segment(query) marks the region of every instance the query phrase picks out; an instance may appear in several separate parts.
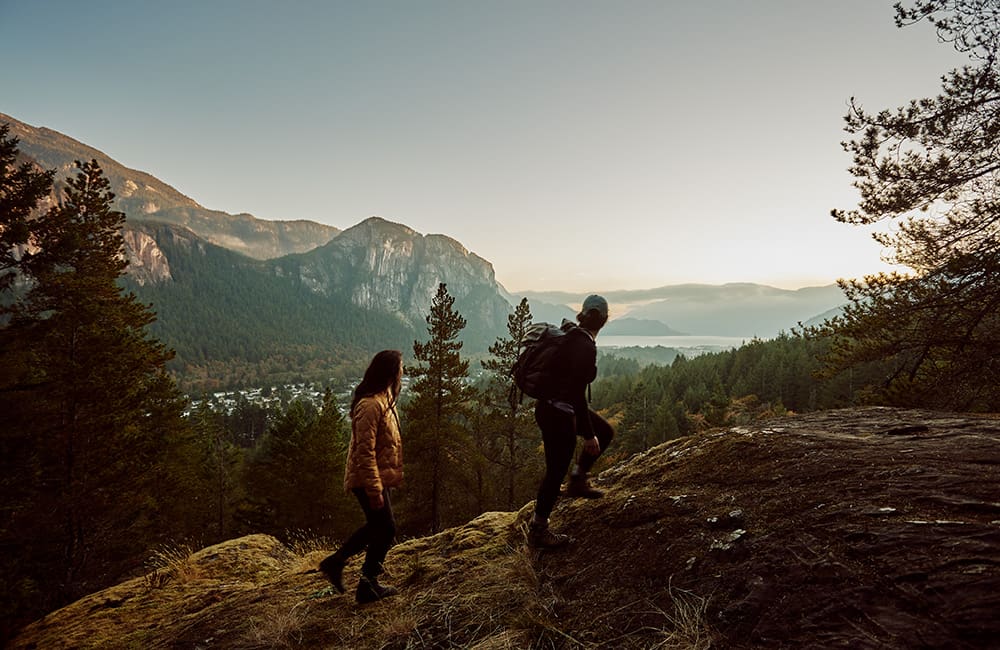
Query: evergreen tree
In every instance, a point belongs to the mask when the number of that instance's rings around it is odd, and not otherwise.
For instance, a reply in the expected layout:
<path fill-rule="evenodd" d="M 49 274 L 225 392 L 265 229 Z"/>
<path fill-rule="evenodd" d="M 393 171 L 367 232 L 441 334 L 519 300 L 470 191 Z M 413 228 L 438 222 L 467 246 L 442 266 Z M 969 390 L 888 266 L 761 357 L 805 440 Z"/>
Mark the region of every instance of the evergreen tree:
<path fill-rule="evenodd" d="M 116 284 L 126 268 L 121 231 L 124 215 L 111 209 L 110 186 L 96 162 L 77 163 L 78 175 L 69 180 L 61 202 L 36 219 L 21 223 L 19 211 L 2 218 L 28 230 L 27 241 L 34 245 L 16 264 L 28 287 L 9 307 L 10 320 L 3 329 L 4 385 L 0 393 L 6 451 L 11 452 L 8 478 L 23 485 L 4 524 L 5 556 L 20 557 L 22 578 L 35 586 L 48 607 L 73 598 L 115 577 L 140 553 L 167 533 L 159 495 L 172 493 L 173 482 L 159 461 L 174 440 L 184 435 L 183 400 L 164 368 L 171 352 L 147 335 L 147 327 L 154 319 L 152 312 Z"/>
<path fill-rule="evenodd" d="M 3 123 L 0 127 L 0 415 L 0 486 L 3 496 L 0 500 L 0 542 L 6 550 L 0 566 L 0 645 L 10 635 L 12 625 L 36 612 L 43 596 L 31 569 L 20 554 L 25 550 L 25 540 L 20 538 L 23 522 L 31 517 L 33 486 L 32 475 L 26 470 L 33 456 L 30 436 L 21 429 L 21 423 L 30 420 L 31 406 L 23 398 L 28 365 L 27 342 L 19 340 L 8 325 L 17 287 L 14 282 L 22 275 L 17 270 L 30 238 L 30 218 L 40 201 L 50 194 L 54 171 L 37 171 L 29 162 L 17 166 L 18 140 L 9 136 L 9 125 Z"/>
<path fill-rule="evenodd" d="M 503 487 L 501 505 L 508 510 L 512 510 L 532 496 L 535 481 L 540 474 L 541 458 L 536 452 L 540 439 L 530 410 L 514 400 L 516 390 L 512 376 L 512 368 L 517 359 L 521 341 L 532 317 L 527 299 L 523 298 L 512 314 L 508 316 L 508 338 L 498 337 L 488 350 L 492 356 L 481 362 L 483 367 L 491 373 L 491 377 L 480 394 L 481 414 L 475 428 L 477 441 L 484 457 L 499 470 L 497 483 Z M 531 482 L 525 483 L 529 474 Z"/>
<path fill-rule="evenodd" d="M 204 503 L 204 519 L 205 529 L 212 540 L 226 540 L 232 531 L 231 523 L 239 500 L 240 471 L 243 454 L 224 425 L 224 417 L 212 410 L 207 402 L 203 401 L 192 416 L 198 455 L 198 472 L 199 494 L 192 499 Z"/>
<path fill-rule="evenodd" d="M 425 364 L 408 368 L 407 372 L 413 379 L 410 389 L 411 398 L 404 410 L 408 427 L 406 448 L 408 497 L 415 506 L 407 510 L 411 527 L 421 530 L 440 531 L 445 518 L 446 499 L 450 499 L 449 508 L 455 512 L 455 520 L 468 513 L 469 506 L 461 500 L 468 493 L 457 489 L 448 494 L 448 487 L 468 482 L 468 463 L 474 458 L 470 443 L 468 428 L 468 403 L 472 391 L 466 384 L 470 364 L 461 358 L 462 343 L 457 337 L 467 322 L 454 308 L 454 298 L 448 293 L 446 284 L 440 283 L 426 320 L 430 339 L 424 343 L 413 341 L 414 359 Z"/>
<path fill-rule="evenodd" d="M 622 418 L 617 433 L 616 447 L 620 446 L 622 451 L 629 453 L 639 452 L 649 448 L 653 438 L 654 414 L 658 404 L 644 381 L 640 379 L 633 387 L 624 404 Z"/>
<path fill-rule="evenodd" d="M 1000 407 L 1000 274 L 1000 194 L 996 155 L 1000 142 L 1000 15 L 994 3 L 975 0 L 921 0 L 895 7 L 897 27 L 928 20 L 936 27 L 939 39 L 968 56 L 971 63 L 944 76 L 940 96 L 916 100 L 901 108 L 870 113 L 852 100 L 845 128 L 855 138 L 843 145 L 853 158 L 851 172 L 862 197 L 857 210 L 832 212 L 839 221 L 854 224 L 890 223 L 894 227 L 875 237 L 889 249 L 889 261 L 911 268 L 911 273 L 886 273 L 841 283 L 850 302 L 842 315 L 813 333 L 832 338 L 833 347 L 825 362 L 827 377 L 847 369 L 864 369 L 874 362 L 887 362 L 888 373 L 869 388 L 869 399 L 900 404 L 994 410 Z"/>
<path fill-rule="evenodd" d="M 0 124 L 0 292 L 9 290 L 16 277 L 15 271 L 30 240 L 31 228 L 29 219 L 41 200 L 48 196 L 52 188 L 54 170 L 43 171 L 26 162 L 16 166 L 19 139 L 9 136 L 9 124 Z M 0 304 L 0 308 L 11 299 L 6 297 Z M 3 315 L 0 311 L 0 323 Z"/>
<path fill-rule="evenodd" d="M 347 439 L 346 425 L 331 392 L 327 390 L 321 411 L 303 400 L 293 400 L 264 435 L 245 466 L 244 479 L 247 500 L 241 508 L 240 516 L 249 532 L 263 532 L 283 538 L 300 531 L 327 536 L 346 535 L 354 521 L 346 512 L 348 500 L 342 488 Z"/>
<path fill-rule="evenodd" d="M 266 432 L 271 415 L 270 409 L 266 406 L 250 402 L 242 392 L 238 395 L 235 406 L 224 416 L 224 423 L 228 433 L 236 444 L 243 448 L 252 447 L 261 436 Z M 270 386 L 266 390 L 270 392 Z"/>

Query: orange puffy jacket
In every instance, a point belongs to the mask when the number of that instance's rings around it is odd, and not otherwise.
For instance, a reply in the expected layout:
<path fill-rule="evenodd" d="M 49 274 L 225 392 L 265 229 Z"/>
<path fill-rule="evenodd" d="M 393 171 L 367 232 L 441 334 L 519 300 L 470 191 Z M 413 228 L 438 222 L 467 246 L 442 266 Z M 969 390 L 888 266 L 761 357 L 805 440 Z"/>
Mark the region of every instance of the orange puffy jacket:
<path fill-rule="evenodd" d="M 363 397 L 356 403 L 352 416 L 352 435 L 345 470 L 344 486 L 347 491 L 360 487 L 370 495 L 381 494 L 384 488 L 400 486 L 403 479 L 403 466 L 402 445 L 395 405 L 390 406 L 388 391 L 369 397 Z"/>

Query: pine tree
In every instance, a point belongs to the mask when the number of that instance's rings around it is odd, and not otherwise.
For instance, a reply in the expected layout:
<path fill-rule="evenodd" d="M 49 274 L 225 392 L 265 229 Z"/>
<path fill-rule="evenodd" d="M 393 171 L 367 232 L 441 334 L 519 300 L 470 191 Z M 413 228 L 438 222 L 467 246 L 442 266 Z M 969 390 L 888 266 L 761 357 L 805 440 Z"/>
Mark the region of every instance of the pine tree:
<path fill-rule="evenodd" d="M 634 386 L 624 403 L 621 423 L 618 428 L 616 444 L 621 446 L 622 450 L 632 453 L 643 451 L 649 448 L 653 437 L 654 415 L 657 404 L 645 382 L 641 378 Z"/>
<path fill-rule="evenodd" d="M 21 534 L 32 516 L 34 487 L 34 477 L 30 469 L 34 457 L 31 436 L 21 426 L 32 419 L 32 407 L 25 398 L 26 385 L 22 385 L 29 373 L 28 342 L 20 339 L 9 325 L 11 307 L 22 289 L 16 281 L 24 277 L 19 271 L 20 262 L 30 240 L 30 219 L 39 204 L 51 191 L 54 171 L 37 171 L 29 162 L 17 166 L 18 140 L 9 136 L 9 125 L 0 126 L 0 488 L 4 497 L 0 501 L 0 544 L 6 551 L 0 563 L 0 643 L 9 636 L 12 626 L 38 612 L 43 595 L 37 584 L 37 578 L 22 553 L 27 545 Z"/>
<path fill-rule="evenodd" d="M 413 341 L 414 359 L 427 365 L 408 367 L 407 372 L 413 380 L 410 388 L 411 398 L 404 411 L 408 427 L 406 445 L 408 497 L 414 506 L 408 512 L 411 528 L 441 531 L 444 519 L 446 498 L 451 498 L 450 508 L 465 513 L 468 509 L 460 503 L 462 494 L 458 489 L 446 495 L 447 488 L 468 480 L 468 465 L 473 458 L 469 440 L 467 402 L 471 396 L 471 390 L 466 384 L 470 363 L 461 359 L 462 342 L 457 338 L 467 321 L 454 310 L 454 298 L 448 293 L 446 284 L 440 283 L 426 320 L 430 339 L 424 343 Z"/>
<path fill-rule="evenodd" d="M 53 184 L 54 170 L 43 171 L 26 162 L 16 166 L 19 139 L 9 136 L 9 124 L 1 124 L 0 129 L 0 293 L 9 290 L 17 276 L 13 271 L 17 270 L 22 254 L 29 243 L 31 231 L 29 219 L 41 200 L 49 195 Z M 6 297 L 0 303 L 0 308 L 11 299 Z M 0 311 L 0 324 L 2 321 L 2 311 Z"/>
<path fill-rule="evenodd" d="M 206 531 L 211 531 L 209 537 L 213 540 L 226 540 L 231 532 L 233 515 L 239 499 L 239 480 L 243 455 L 238 445 L 234 443 L 232 434 L 225 428 L 222 415 L 212 410 L 207 401 L 203 401 L 191 416 L 196 441 L 198 494 L 195 498 L 205 504 L 204 526 Z"/>
<path fill-rule="evenodd" d="M 348 509 L 349 502 L 342 488 L 347 437 L 345 420 L 339 411 L 331 391 L 326 391 L 321 412 L 305 401 L 293 400 L 264 435 L 245 466 L 244 477 L 247 499 L 241 508 L 240 516 L 250 532 L 264 532 L 286 539 L 304 530 L 313 535 L 332 536 L 346 535 L 353 524 L 353 505 Z"/>
<path fill-rule="evenodd" d="M 184 429 L 182 414 L 185 403 L 164 367 L 171 354 L 161 343 L 148 338 L 146 329 L 155 315 L 131 295 L 124 295 L 117 283 L 126 267 L 121 232 L 124 215 L 110 209 L 113 194 L 96 161 L 77 163 L 78 174 L 69 180 L 60 203 L 26 225 L 32 248 L 16 264 L 29 289 L 9 308 L 11 319 L 3 330 L 4 339 L 18 341 L 16 351 L 1 345 L 17 375 L 5 375 L 0 407 L 5 415 L 5 444 L 14 443 L 17 466 L 12 468 L 14 479 L 30 486 L 21 492 L 5 536 L 22 553 L 23 572 L 49 596 L 49 605 L 67 600 L 114 576 L 132 559 L 165 532 L 158 495 L 170 493 L 172 484 L 158 460 Z"/>
<path fill-rule="evenodd" d="M 893 227 L 875 238 L 887 247 L 890 261 L 910 268 L 912 273 L 885 273 L 840 283 L 850 301 L 842 316 L 812 333 L 831 338 L 834 345 L 825 360 L 827 377 L 848 369 L 866 369 L 879 362 L 888 368 L 881 381 L 867 388 L 871 400 L 901 404 L 989 410 L 1000 408 L 1000 272 L 1000 188 L 996 155 L 1000 140 L 1000 17 L 994 3 L 974 0 L 919 0 L 906 7 L 896 3 L 897 27 L 929 20 L 937 29 L 939 40 L 968 55 L 971 63 L 944 76 L 940 96 L 916 100 L 901 108 L 870 113 L 852 99 L 845 129 L 855 138 L 843 145 L 853 158 L 851 170 L 862 199 L 854 211 L 833 210 L 833 216 L 842 222 L 856 224 L 890 223 Z"/>
<path fill-rule="evenodd" d="M 540 474 L 541 458 L 536 452 L 540 438 L 529 408 L 524 408 L 519 401 L 511 373 L 518 356 L 521 340 L 533 317 L 527 299 L 523 298 L 508 319 L 508 338 L 498 337 L 490 347 L 491 358 L 482 361 L 482 366 L 493 374 L 480 394 L 482 413 L 475 429 L 482 453 L 498 470 L 498 484 L 504 487 L 501 504 L 508 510 L 512 510 L 531 497 L 535 481 Z"/>

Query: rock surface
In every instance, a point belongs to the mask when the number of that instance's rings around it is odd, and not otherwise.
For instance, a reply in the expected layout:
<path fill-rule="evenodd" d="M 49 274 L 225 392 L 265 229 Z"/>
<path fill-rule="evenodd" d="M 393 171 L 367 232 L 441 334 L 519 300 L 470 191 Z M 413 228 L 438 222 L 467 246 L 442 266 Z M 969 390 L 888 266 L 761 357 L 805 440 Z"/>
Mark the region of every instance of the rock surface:
<path fill-rule="evenodd" d="M 762 426 L 728 429 L 663 445 L 604 474 L 610 497 L 596 504 L 574 503 L 561 514 L 568 530 L 595 560 L 588 568 L 570 555 L 542 561 L 541 570 L 567 604 L 560 615 L 583 643 L 630 632 L 642 639 L 645 630 L 667 627 L 678 592 L 703 605 L 705 630 L 721 647 L 996 648 L 1000 632 L 1000 420 L 929 412 L 871 408 L 832 411 L 779 419 Z M 585 608 L 573 602 L 587 593 Z"/>
<path fill-rule="evenodd" d="M 193 554 L 166 582 L 148 575 L 83 599 L 24 629 L 13 648 L 102 647 L 187 648 L 242 647 L 375 648 L 435 647 L 536 648 L 991 648 L 1000 640 L 1000 425 L 997 417 L 871 408 L 822 412 L 711 432 L 663 444 L 602 473 L 598 484 L 607 491 L 603 500 L 560 501 L 551 525 L 573 536 L 573 545 L 561 552 L 539 554 L 524 548 L 522 532 L 531 504 L 518 513 L 488 513 L 461 527 L 396 545 L 388 557 L 388 579 L 402 589 L 398 597 L 368 606 L 356 606 L 350 596 L 330 595 L 315 567 L 327 550 L 292 552 L 265 535 L 234 540 Z M 352 561 L 344 577 L 354 581 L 358 566 Z"/>

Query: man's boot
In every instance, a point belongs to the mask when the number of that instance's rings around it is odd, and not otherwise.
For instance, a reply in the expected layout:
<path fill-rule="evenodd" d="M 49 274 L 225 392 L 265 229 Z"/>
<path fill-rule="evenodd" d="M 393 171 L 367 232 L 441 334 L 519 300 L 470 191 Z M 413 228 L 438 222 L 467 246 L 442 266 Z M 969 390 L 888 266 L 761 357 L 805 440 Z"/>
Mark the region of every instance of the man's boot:
<path fill-rule="evenodd" d="M 567 496 L 572 497 L 594 499 L 603 497 L 604 492 L 591 486 L 588 477 L 589 476 L 585 473 L 571 475 L 566 491 Z"/>
<path fill-rule="evenodd" d="M 345 587 L 342 580 L 342 574 L 345 563 L 337 554 L 333 554 L 324 559 L 319 566 L 320 571 L 324 574 L 338 592 L 345 593 Z"/>
<path fill-rule="evenodd" d="M 396 589 L 387 585 L 382 585 L 378 582 L 377 577 L 373 577 L 362 576 L 359 581 L 356 593 L 356 599 L 359 604 L 370 603 L 388 597 L 392 596 L 398 593 Z"/>
<path fill-rule="evenodd" d="M 530 547 L 537 549 L 556 549 L 564 547 L 569 544 L 570 540 L 568 535 L 553 533 L 549 528 L 547 523 L 537 523 L 533 521 L 529 524 L 527 536 L 527 542 Z"/>

